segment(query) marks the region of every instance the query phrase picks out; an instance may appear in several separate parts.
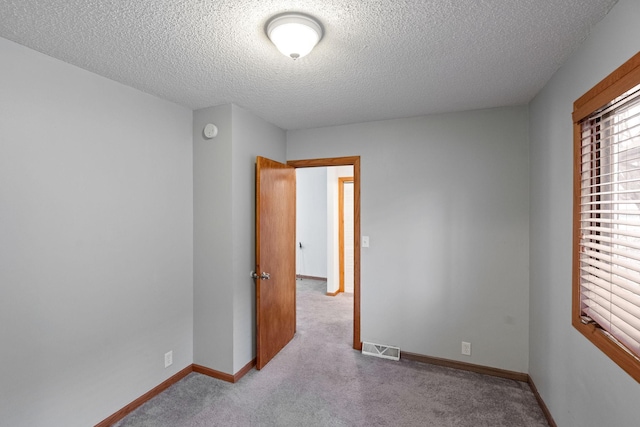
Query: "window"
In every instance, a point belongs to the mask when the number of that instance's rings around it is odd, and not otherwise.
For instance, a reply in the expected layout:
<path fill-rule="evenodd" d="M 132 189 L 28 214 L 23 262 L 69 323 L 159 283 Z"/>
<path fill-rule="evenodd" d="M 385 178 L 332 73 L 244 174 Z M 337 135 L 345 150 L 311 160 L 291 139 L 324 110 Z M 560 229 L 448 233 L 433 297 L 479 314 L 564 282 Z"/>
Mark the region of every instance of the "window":
<path fill-rule="evenodd" d="M 574 103 L 574 185 L 573 256 L 573 297 L 572 324 L 584 335 L 640 383 L 640 52 Z"/>

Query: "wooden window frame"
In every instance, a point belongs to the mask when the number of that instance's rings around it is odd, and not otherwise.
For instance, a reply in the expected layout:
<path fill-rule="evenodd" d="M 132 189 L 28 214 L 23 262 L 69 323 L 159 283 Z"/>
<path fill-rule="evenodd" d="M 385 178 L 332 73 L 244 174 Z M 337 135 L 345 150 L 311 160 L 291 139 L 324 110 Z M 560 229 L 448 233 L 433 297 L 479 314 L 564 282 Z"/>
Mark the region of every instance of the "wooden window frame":
<path fill-rule="evenodd" d="M 581 319 L 580 280 L 580 210 L 581 136 L 581 121 L 616 98 L 640 84 L 640 51 L 638 53 L 574 102 L 573 120 L 574 156 L 573 198 L 573 234 L 572 299 L 572 325 L 590 341 L 637 381 L 640 382 L 640 360 L 610 337 L 598 326 L 592 323 L 584 324 Z"/>

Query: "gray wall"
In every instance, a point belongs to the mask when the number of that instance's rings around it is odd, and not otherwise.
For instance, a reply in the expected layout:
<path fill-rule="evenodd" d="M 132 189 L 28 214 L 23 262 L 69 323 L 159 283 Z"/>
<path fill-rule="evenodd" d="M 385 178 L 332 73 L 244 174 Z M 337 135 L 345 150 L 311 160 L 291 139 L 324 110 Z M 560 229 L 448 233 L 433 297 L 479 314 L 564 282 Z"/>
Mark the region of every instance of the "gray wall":
<path fill-rule="evenodd" d="M 193 285 L 194 299 L 194 363 L 226 373 L 233 373 L 233 284 L 232 253 L 233 235 L 231 226 L 232 220 L 232 180 L 232 105 L 225 105 L 193 111 L 193 168 L 194 202 L 194 281 Z M 208 122 L 218 126 L 218 135 L 212 139 L 204 139 L 203 128 Z"/>
<path fill-rule="evenodd" d="M 303 275 L 327 278 L 327 168 L 323 167 L 301 168 L 296 170 L 296 243 L 301 242 L 303 247 L 296 247 L 297 260 L 296 273 Z"/>
<path fill-rule="evenodd" d="M 89 426 L 98 422 L 192 363 L 193 331 L 192 223 L 193 215 L 191 111 L 43 55 L 0 38 L 0 255 L 0 424 L 10 426 Z M 173 349 L 174 364 L 164 369 L 164 353 Z"/>
<path fill-rule="evenodd" d="M 287 132 L 287 159 L 300 159 L 361 155 L 361 234 L 370 236 L 371 246 L 362 250 L 361 296 L 362 300 L 362 340 L 400 346 L 404 351 L 458 360 L 520 372 L 528 372 L 529 313 L 528 298 L 529 215 L 528 172 L 528 111 L 526 106 L 376 122 Z M 472 357 L 460 355 L 462 340 L 472 342 Z"/>
<path fill-rule="evenodd" d="M 193 122 L 194 172 L 194 363 L 228 374 L 235 374 L 255 357 L 255 285 L 249 274 L 255 267 L 255 156 L 264 156 L 280 162 L 285 162 L 285 132 L 237 105 L 224 105 L 195 111 Z M 219 135 L 209 141 L 203 137 L 203 128 L 208 123 L 215 123 L 219 129 Z"/>
<path fill-rule="evenodd" d="M 636 0 L 620 0 L 608 15 L 594 28 L 590 37 L 554 76 L 530 105 L 531 209 L 531 221 L 530 364 L 530 373 L 539 391 L 559 426 L 629 426 L 638 424 L 639 384 L 606 357 L 571 326 L 571 241 L 572 219 L 572 126 L 571 115 L 573 102 L 638 51 L 640 36 L 640 3 Z"/>

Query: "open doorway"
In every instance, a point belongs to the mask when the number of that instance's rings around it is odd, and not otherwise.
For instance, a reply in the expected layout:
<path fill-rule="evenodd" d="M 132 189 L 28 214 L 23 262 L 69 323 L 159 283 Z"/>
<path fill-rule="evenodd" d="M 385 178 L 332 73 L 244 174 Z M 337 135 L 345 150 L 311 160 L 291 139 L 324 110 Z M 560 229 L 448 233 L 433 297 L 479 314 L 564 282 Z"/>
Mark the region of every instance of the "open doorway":
<path fill-rule="evenodd" d="M 296 276 L 300 279 L 310 279 L 326 282 L 325 291 L 328 296 L 335 296 L 343 291 L 353 295 L 354 270 L 353 197 L 353 166 L 339 166 L 296 169 Z"/>
<path fill-rule="evenodd" d="M 299 168 L 295 169 L 296 177 L 296 278 L 301 279 L 309 279 L 326 282 L 328 277 L 328 260 L 327 253 L 328 245 L 329 225 L 327 221 L 329 203 L 327 197 L 328 192 L 327 183 L 327 168 L 322 166 L 317 168 Z"/>
<path fill-rule="evenodd" d="M 286 163 L 296 168 L 310 168 L 340 166 L 352 166 L 351 173 L 353 180 L 353 277 L 353 348 L 360 351 L 362 347 L 360 335 L 360 270 L 360 168 L 360 160 L 359 156 L 348 157 L 319 159 L 301 160 L 291 160 Z M 337 260 L 338 254 L 336 254 L 336 280 L 337 288 L 339 285 L 339 265 Z"/>

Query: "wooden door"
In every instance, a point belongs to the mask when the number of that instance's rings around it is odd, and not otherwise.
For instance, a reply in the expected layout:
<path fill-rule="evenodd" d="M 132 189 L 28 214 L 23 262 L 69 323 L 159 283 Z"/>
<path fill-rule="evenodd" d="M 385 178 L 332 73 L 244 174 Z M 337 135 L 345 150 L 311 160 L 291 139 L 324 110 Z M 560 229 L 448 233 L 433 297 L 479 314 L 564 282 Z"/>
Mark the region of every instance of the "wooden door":
<path fill-rule="evenodd" d="M 295 334 L 296 326 L 295 223 L 295 168 L 261 157 L 257 157 L 256 176 L 256 272 L 264 278 L 256 278 L 257 342 L 257 369 L 261 369 L 283 348 L 289 343 Z M 269 274 L 268 280 L 263 273 Z"/>

